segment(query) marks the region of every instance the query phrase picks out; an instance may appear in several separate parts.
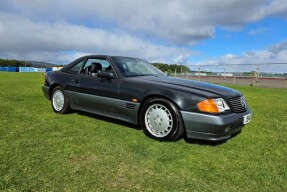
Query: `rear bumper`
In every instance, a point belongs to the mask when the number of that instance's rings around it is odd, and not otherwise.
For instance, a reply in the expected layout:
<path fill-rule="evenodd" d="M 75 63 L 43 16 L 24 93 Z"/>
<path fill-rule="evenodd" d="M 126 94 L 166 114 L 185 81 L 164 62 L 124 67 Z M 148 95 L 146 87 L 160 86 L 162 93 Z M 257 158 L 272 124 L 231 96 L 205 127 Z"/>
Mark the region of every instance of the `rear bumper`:
<path fill-rule="evenodd" d="M 42 90 L 46 98 L 50 100 L 49 87 L 45 86 L 42 86 Z"/>
<path fill-rule="evenodd" d="M 215 116 L 216 115 L 212 115 L 196 113 L 191 112 L 181 111 L 181 113 L 184 123 L 186 130 L 187 138 L 199 139 L 206 140 L 216 141 L 221 140 L 228 139 L 235 133 L 240 131 L 244 127 L 243 120 L 244 116 L 252 113 L 249 108 L 246 112 L 242 113 L 234 113 Z"/>

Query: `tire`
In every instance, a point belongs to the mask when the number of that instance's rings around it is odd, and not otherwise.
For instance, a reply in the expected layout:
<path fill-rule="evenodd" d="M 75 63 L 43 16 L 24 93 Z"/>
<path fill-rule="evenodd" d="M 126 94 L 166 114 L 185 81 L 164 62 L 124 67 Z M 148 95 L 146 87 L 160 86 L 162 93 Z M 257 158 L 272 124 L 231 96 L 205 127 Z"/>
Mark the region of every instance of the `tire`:
<path fill-rule="evenodd" d="M 62 87 L 58 86 L 54 88 L 51 95 L 51 102 L 52 108 L 55 113 L 64 114 L 68 113 L 70 110 L 69 103 L 64 91 Z"/>
<path fill-rule="evenodd" d="M 160 98 L 151 98 L 144 103 L 140 115 L 140 123 L 146 135 L 156 140 L 161 141 L 175 141 L 182 137 L 184 131 L 183 122 L 179 111 L 177 107 L 173 103 L 166 99 Z"/>

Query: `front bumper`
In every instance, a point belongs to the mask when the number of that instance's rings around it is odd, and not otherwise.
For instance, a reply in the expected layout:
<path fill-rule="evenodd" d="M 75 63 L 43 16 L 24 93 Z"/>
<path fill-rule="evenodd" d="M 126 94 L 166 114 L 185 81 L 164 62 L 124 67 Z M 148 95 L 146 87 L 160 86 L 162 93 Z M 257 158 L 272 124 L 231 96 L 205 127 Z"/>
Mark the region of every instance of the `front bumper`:
<path fill-rule="evenodd" d="M 187 138 L 199 139 L 206 140 L 216 141 L 221 140 L 228 139 L 235 133 L 240 131 L 244 127 L 243 120 L 245 115 L 251 114 L 250 108 L 246 112 L 242 113 L 234 113 L 219 115 L 214 115 L 195 113 L 191 112 L 181 111 L 181 113 L 184 123 L 186 130 Z"/>

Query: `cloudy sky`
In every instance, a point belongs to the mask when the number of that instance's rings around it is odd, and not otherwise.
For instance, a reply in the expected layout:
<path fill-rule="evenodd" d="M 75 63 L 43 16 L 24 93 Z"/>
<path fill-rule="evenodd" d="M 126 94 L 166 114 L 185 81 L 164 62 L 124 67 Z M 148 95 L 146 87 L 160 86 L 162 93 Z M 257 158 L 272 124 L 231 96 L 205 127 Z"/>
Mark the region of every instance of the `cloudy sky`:
<path fill-rule="evenodd" d="M 287 62 L 287 5 L 286 0 L 148 0 L 80 0 L 0 0 L 0 58 L 5 58 L 42 61 L 54 63 L 68 63 L 82 55 L 91 54 L 106 54 L 138 57 L 153 62 L 159 62 L 185 64 L 221 64 L 230 63 L 234 64 L 245 63 L 281 63 Z"/>

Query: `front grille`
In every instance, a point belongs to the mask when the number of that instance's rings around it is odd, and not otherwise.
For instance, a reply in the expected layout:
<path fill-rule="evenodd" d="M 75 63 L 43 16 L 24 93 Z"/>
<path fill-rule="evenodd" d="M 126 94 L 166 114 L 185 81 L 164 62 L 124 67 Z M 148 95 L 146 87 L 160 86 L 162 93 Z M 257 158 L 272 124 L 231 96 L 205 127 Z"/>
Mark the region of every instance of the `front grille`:
<path fill-rule="evenodd" d="M 244 126 L 241 122 L 240 124 L 233 125 L 225 129 L 225 132 L 228 132 L 236 129 Z"/>
<path fill-rule="evenodd" d="M 233 98 L 228 101 L 230 102 L 232 111 L 236 113 L 241 113 L 246 111 L 247 105 L 247 104 L 244 98 L 242 97 L 235 97 L 237 98 Z"/>

